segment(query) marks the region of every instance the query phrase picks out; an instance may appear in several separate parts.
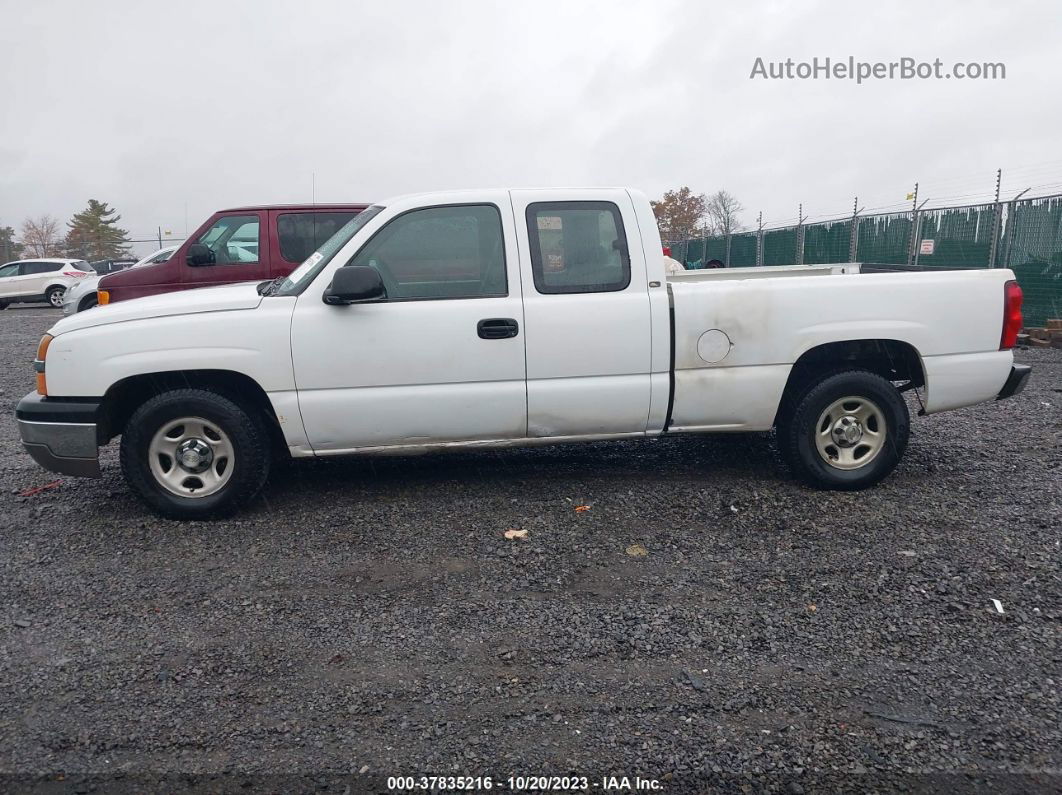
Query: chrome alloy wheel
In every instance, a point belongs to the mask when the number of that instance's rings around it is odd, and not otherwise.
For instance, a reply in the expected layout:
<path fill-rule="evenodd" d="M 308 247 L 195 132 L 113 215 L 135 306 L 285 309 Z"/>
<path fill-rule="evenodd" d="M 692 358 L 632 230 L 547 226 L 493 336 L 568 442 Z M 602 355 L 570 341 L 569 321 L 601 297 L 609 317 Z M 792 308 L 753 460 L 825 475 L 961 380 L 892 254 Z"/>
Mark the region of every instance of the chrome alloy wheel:
<path fill-rule="evenodd" d="M 228 436 L 216 424 L 199 417 L 184 417 L 167 422 L 155 434 L 150 443 L 148 453 L 150 469 L 157 483 L 169 492 L 178 496 L 196 498 L 208 496 L 222 489 L 230 478 L 233 470 L 234 448 Z"/>
<path fill-rule="evenodd" d="M 883 449 L 887 433 L 887 428 L 883 412 L 877 404 L 865 397 L 850 396 L 834 401 L 820 415 L 815 432 L 816 447 L 823 460 L 832 467 L 843 470 L 855 470 L 869 464 Z"/>
<path fill-rule="evenodd" d="M 48 296 L 48 298 L 50 305 L 56 308 L 62 308 L 66 290 L 62 288 L 57 288 L 52 290 Z"/>

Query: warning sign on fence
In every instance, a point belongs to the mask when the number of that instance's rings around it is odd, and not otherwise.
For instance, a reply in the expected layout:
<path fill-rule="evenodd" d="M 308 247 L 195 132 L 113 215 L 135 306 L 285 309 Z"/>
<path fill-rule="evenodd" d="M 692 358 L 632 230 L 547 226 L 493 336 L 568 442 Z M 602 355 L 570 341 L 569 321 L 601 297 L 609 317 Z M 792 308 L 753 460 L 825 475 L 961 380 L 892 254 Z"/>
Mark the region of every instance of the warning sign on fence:
<path fill-rule="evenodd" d="M 920 255 L 933 255 L 935 247 L 935 239 L 923 239 L 921 242 L 919 251 Z"/>

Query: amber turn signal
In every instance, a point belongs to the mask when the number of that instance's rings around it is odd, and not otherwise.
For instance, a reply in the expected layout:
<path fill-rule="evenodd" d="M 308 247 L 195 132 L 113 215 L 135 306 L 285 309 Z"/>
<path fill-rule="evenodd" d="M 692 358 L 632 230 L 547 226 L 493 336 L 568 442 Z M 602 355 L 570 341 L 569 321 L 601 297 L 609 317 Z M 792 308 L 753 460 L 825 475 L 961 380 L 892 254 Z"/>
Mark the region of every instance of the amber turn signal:
<path fill-rule="evenodd" d="M 105 305 L 109 304 L 109 292 L 105 290 L 97 290 L 97 297 L 98 305 Z"/>
<path fill-rule="evenodd" d="M 47 388 L 45 372 L 45 363 L 47 354 L 50 344 L 53 339 L 52 335 L 46 334 L 42 337 L 38 347 L 34 367 L 36 371 L 36 391 L 42 396 L 47 396 Z"/>

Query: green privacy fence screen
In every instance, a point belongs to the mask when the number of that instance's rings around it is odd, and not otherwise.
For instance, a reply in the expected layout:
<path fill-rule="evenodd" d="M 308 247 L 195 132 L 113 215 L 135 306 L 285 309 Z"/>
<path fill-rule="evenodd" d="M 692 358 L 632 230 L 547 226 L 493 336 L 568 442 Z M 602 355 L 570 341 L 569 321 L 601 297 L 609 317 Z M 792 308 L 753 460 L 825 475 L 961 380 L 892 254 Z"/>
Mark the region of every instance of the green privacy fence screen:
<path fill-rule="evenodd" d="M 672 256 L 693 268 L 702 267 L 707 260 L 717 259 L 729 267 L 769 266 L 853 262 L 915 266 L 921 269 L 1009 268 L 1014 271 L 1024 294 L 1024 315 L 1027 326 L 1043 326 L 1047 318 L 1062 317 L 1062 194 L 1017 201 L 939 208 L 830 220 L 818 223 L 737 233 L 730 236 L 702 236 L 698 238 L 671 239 Z"/>

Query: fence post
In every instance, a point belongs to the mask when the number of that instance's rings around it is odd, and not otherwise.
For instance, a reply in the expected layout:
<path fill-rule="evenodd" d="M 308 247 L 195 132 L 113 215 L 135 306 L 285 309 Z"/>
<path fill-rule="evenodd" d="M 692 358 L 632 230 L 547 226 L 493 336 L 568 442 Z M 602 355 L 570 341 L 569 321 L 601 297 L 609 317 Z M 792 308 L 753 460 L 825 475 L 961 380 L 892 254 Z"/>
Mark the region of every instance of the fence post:
<path fill-rule="evenodd" d="M 796 255 L 796 265 L 802 265 L 804 256 L 804 228 L 803 223 L 805 219 L 802 210 L 802 202 L 798 206 L 798 214 L 797 237 L 796 244 L 797 248 Z"/>
<path fill-rule="evenodd" d="M 731 240 L 732 236 L 729 231 L 726 236 L 726 240 L 725 259 L 724 265 L 729 268 L 731 265 Z"/>
<path fill-rule="evenodd" d="M 921 249 L 920 245 L 921 237 L 921 210 L 930 199 L 926 199 L 915 209 L 912 228 L 914 240 L 913 257 L 913 265 L 917 268 Z M 909 263 L 911 263 L 910 254 L 909 256 Z"/>
<path fill-rule="evenodd" d="M 858 241 L 858 236 L 859 218 L 858 197 L 854 197 L 853 212 L 850 230 L 850 238 L 848 262 L 856 262 Z"/>
<path fill-rule="evenodd" d="M 1007 239 L 1006 249 L 1004 253 L 1003 267 L 1010 267 L 1012 250 L 1014 237 L 1014 230 L 1013 225 L 1016 221 L 1016 207 L 1017 201 L 1032 188 L 1026 188 L 1011 199 L 1008 203 L 1008 226 L 1010 229 Z"/>
<path fill-rule="evenodd" d="M 919 186 L 917 181 L 914 187 L 912 209 L 912 222 L 908 250 L 907 265 L 912 266 L 915 262 L 915 252 L 918 246 L 917 238 L 918 236 L 918 192 Z"/>
<path fill-rule="evenodd" d="M 756 259 L 756 266 L 758 267 L 763 265 L 763 238 L 762 215 L 762 211 L 760 211 L 758 215 L 758 221 Z"/>
<path fill-rule="evenodd" d="M 997 169 L 997 176 L 995 192 L 992 233 L 988 263 L 988 268 L 993 270 L 996 266 L 996 258 L 998 249 L 999 237 L 1002 226 L 1002 206 L 1000 202 L 1001 169 Z"/>

